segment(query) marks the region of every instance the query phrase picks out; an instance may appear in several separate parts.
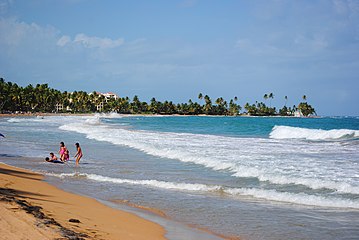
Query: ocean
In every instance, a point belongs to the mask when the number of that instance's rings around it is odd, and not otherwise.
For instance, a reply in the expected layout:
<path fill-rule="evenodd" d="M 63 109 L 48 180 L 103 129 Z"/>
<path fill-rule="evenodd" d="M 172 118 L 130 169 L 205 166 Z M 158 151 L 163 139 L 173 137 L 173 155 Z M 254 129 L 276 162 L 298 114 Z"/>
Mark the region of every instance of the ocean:
<path fill-rule="evenodd" d="M 156 209 L 162 212 L 172 221 L 226 236 L 234 236 L 244 239 L 359 239 L 359 117 L 290 118 L 274 117 L 144 116 L 123 116 L 115 114 L 99 114 L 91 116 L 60 116 L 0 118 L 0 132 L 7 136 L 0 140 L 0 150 L 1 162 L 25 168 L 45 174 L 47 181 L 63 189 L 95 198 L 114 207 L 121 207 L 124 202 Z M 44 158 L 51 152 L 57 153 L 62 140 L 70 150 L 71 161 L 64 165 L 45 163 Z M 80 142 L 84 155 L 79 167 L 74 167 L 75 142 Z M 181 239 L 191 239 L 187 236 Z"/>

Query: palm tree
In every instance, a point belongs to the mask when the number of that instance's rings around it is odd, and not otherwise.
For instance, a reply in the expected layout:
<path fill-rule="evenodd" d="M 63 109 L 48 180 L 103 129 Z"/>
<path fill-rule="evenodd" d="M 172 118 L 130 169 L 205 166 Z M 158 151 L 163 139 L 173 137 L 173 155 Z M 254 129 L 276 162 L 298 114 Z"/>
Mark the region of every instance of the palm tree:
<path fill-rule="evenodd" d="M 203 94 L 201 93 L 199 93 L 198 98 L 200 100 L 204 99 L 203 98 Z"/>
<path fill-rule="evenodd" d="M 306 95 L 303 95 L 302 99 L 304 100 L 302 101 L 306 101 L 307 99 Z"/>
<path fill-rule="evenodd" d="M 286 106 L 288 98 L 287 96 L 283 97 L 285 98 L 285 106 Z"/>
<path fill-rule="evenodd" d="M 263 97 L 265 101 L 268 99 L 268 94 L 264 94 L 264 96 Z"/>
<path fill-rule="evenodd" d="M 304 116 L 312 115 L 313 114 L 317 112 L 315 110 L 312 106 L 305 102 L 306 103 L 301 103 L 298 105 L 298 109 L 301 111 Z"/>
<path fill-rule="evenodd" d="M 205 104 L 204 109 L 204 113 L 208 115 L 209 114 L 211 113 L 212 105 L 212 103 L 210 97 L 207 95 L 204 96 Z"/>
<path fill-rule="evenodd" d="M 199 92 L 198 99 L 202 100 L 203 99 L 203 95 L 204 94 L 200 93 Z"/>
<path fill-rule="evenodd" d="M 274 97 L 274 94 L 272 93 L 270 93 L 268 97 L 268 98 L 272 99 L 270 101 L 270 109 L 271 107 L 271 101 Z"/>
<path fill-rule="evenodd" d="M 231 98 L 229 105 L 229 111 L 230 115 L 236 116 L 238 115 L 240 110 L 241 110 L 241 106 L 235 103 L 236 100 L 237 102 L 236 98 L 236 96 L 233 101 Z"/>
<path fill-rule="evenodd" d="M 156 113 L 160 113 L 158 111 L 158 105 L 159 105 L 156 99 L 153 97 L 150 101 L 149 111 L 154 114 Z"/>
<path fill-rule="evenodd" d="M 142 108 L 141 105 L 142 105 L 137 95 L 135 95 L 131 104 L 132 111 L 135 113 L 140 113 Z"/>

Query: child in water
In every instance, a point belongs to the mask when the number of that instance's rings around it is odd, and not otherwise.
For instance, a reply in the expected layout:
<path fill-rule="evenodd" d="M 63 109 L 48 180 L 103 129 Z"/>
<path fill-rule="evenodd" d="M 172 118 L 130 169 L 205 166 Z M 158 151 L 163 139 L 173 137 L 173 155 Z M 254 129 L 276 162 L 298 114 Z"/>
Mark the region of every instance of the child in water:
<path fill-rule="evenodd" d="M 60 148 L 59 152 L 61 161 L 63 161 L 64 162 L 69 160 L 69 152 L 64 143 L 65 142 L 60 142 Z"/>
<path fill-rule="evenodd" d="M 59 160 L 58 159 L 54 154 L 54 153 L 51 152 L 50 154 L 50 158 L 48 157 L 45 158 L 46 163 L 47 162 L 56 163 L 62 163 L 63 165 L 63 162 Z"/>
<path fill-rule="evenodd" d="M 76 165 L 78 165 L 80 160 L 81 159 L 83 155 L 82 150 L 79 143 L 76 143 L 75 145 L 77 149 L 77 152 L 75 156 L 73 157 L 76 158 Z"/>
<path fill-rule="evenodd" d="M 70 160 L 69 157 L 70 159 L 70 154 L 68 149 L 66 149 L 65 156 L 64 157 L 65 161 L 69 161 Z"/>
<path fill-rule="evenodd" d="M 50 154 L 50 159 L 53 161 L 58 160 L 58 159 L 54 154 L 52 151 Z"/>

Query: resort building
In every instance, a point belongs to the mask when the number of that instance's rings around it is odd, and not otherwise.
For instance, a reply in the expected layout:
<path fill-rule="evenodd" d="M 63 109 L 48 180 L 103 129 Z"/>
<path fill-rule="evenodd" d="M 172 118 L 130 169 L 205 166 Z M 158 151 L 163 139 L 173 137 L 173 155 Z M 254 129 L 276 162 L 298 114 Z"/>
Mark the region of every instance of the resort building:
<path fill-rule="evenodd" d="M 104 96 L 106 102 L 107 102 L 111 99 L 112 99 L 116 100 L 120 97 L 114 93 L 110 92 L 106 93 L 103 93 L 97 92 L 98 95 Z"/>
<path fill-rule="evenodd" d="M 103 111 L 104 107 L 104 102 L 108 103 L 109 100 L 112 99 L 116 100 L 119 99 L 119 96 L 114 93 L 110 92 L 106 93 L 95 92 L 100 96 L 103 96 L 104 97 L 104 101 L 103 101 L 96 105 L 96 110 L 99 112 Z M 90 94 L 92 94 L 91 92 Z"/>
<path fill-rule="evenodd" d="M 64 110 L 64 104 L 62 103 L 58 103 L 55 105 L 56 111 L 57 112 L 63 112 Z M 71 106 L 66 106 L 66 111 L 71 111 L 73 110 L 69 107 Z M 71 101 L 72 103 L 72 98 Z"/>
<path fill-rule="evenodd" d="M 58 103 L 54 106 L 56 107 L 56 112 L 62 112 L 64 108 L 64 105 L 62 103 Z"/>
<path fill-rule="evenodd" d="M 96 105 L 96 110 L 99 112 L 103 111 L 104 106 L 104 102 L 100 102 L 100 103 Z"/>

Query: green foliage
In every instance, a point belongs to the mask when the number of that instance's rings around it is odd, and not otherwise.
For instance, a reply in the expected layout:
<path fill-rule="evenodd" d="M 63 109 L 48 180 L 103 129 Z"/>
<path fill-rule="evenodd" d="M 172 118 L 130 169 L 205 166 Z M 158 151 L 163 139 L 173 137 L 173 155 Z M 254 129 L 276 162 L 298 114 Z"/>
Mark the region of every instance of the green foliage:
<path fill-rule="evenodd" d="M 300 104 L 299 102 L 298 108 L 302 113 L 304 116 L 308 116 L 311 115 L 316 114 L 315 109 L 310 105 L 306 102 L 301 102 Z"/>
<path fill-rule="evenodd" d="M 0 80 L 0 112 L 51 112 L 55 109 L 55 105 L 59 102 L 62 96 L 61 92 L 55 89 L 49 88 L 47 84 L 37 84 L 35 89 L 31 84 L 24 88 L 10 82 L 6 82 L 2 77 Z"/>
<path fill-rule="evenodd" d="M 171 101 L 166 101 L 162 102 L 152 98 L 149 103 L 141 101 L 138 96 L 133 96 L 132 102 L 128 97 L 118 98 L 109 98 L 96 92 L 88 93 L 84 91 L 76 91 L 72 93 L 64 92 L 49 88 L 48 84 L 37 84 L 34 88 L 31 84 L 25 87 L 21 87 L 14 83 L 7 82 L 2 78 L 0 78 L 0 113 L 7 113 L 24 112 L 28 113 L 43 112 L 49 113 L 60 112 L 85 113 L 102 112 L 115 112 L 125 114 L 166 114 L 170 115 L 174 114 L 185 115 L 199 115 L 203 114 L 210 115 L 222 115 L 235 116 L 239 115 L 242 108 L 237 102 L 239 98 L 235 97 L 228 102 L 221 97 L 217 98 L 213 103 L 209 96 L 199 93 L 198 98 L 201 103 L 195 102 L 190 99 L 187 103 L 181 103 L 175 104 Z M 268 107 L 264 102 L 257 102 L 253 104 L 246 103 L 244 107 L 248 115 L 259 116 L 272 116 L 276 115 L 287 116 L 292 116 L 297 109 L 294 105 L 292 109 L 285 106 L 277 112 L 275 107 Z M 298 104 L 298 109 L 306 116 L 316 113 L 314 108 L 305 102 Z M 274 93 L 264 95 L 264 100 L 270 99 L 274 99 Z M 287 103 L 287 95 L 285 99 Z"/>

